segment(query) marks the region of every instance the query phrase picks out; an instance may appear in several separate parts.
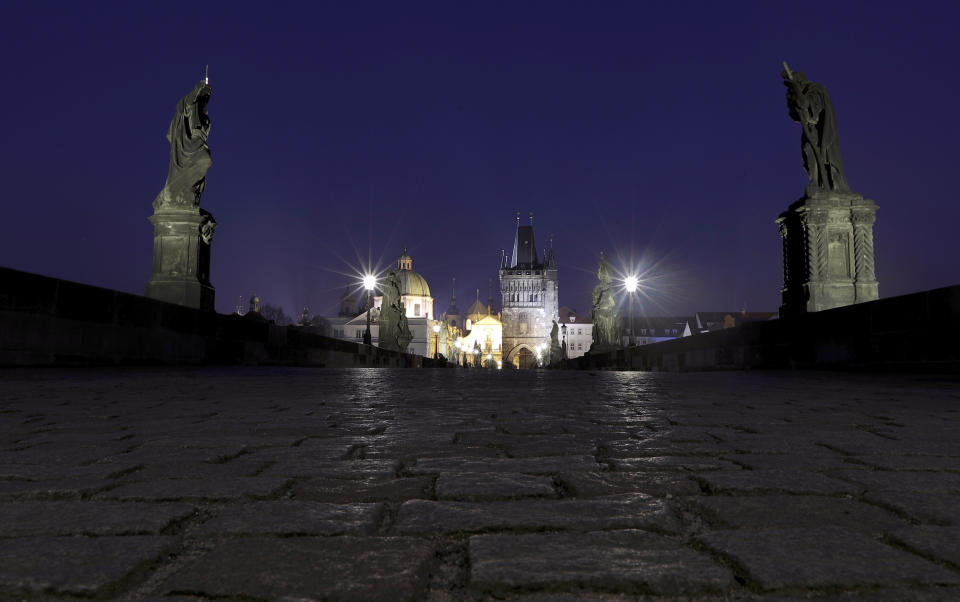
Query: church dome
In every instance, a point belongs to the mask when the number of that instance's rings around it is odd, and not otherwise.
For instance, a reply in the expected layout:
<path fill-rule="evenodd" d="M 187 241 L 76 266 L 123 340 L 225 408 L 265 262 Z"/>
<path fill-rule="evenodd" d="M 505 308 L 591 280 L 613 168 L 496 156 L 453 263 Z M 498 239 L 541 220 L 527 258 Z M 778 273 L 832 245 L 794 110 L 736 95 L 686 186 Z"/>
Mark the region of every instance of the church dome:
<path fill-rule="evenodd" d="M 430 289 L 425 279 L 418 273 L 412 270 L 401 269 L 397 273 L 400 283 L 400 295 L 409 295 L 430 297 Z"/>
<path fill-rule="evenodd" d="M 430 297 L 430 289 L 425 279 L 417 272 L 412 269 L 412 259 L 407 253 L 405 248 L 403 254 L 398 260 L 397 266 L 398 268 L 397 275 L 400 282 L 400 295 L 408 295 Z"/>

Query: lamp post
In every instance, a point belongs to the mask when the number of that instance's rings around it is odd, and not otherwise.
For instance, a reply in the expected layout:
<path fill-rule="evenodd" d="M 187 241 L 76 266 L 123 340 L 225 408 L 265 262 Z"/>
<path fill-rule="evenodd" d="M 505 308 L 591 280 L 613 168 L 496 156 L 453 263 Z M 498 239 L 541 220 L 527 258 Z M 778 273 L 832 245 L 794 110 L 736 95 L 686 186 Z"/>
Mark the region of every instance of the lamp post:
<path fill-rule="evenodd" d="M 636 292 L 638 285 L 638 278 L 632 275 L 624 278 L 624 286 L 629 295 L 629 306 L 630 326 L 628 338 L 628 347 L 634 342 L 634 323 L 632 306 L 634 293 Z"/>
<path fill-rule="evenodd" d="M 562 324 L 561 328 L 562 338 L 562 350 L 561 359 L 566 360 L 567 358 L 567 339 L 566 341 L 567 328 L 566 324 Z"/>
<path fill-rule="evenodd" d="M 437 322 L 433 326 L 433 330 L 435 334 L 436 343 L 435 344 L 435 350 L 434 359 L 439 359 L 439 338 L 440 326 Z"/>
<path fill-rule="evenodd" d="M 372 275 L 367 275 L 363 277 L 363 285 L 366 290 L 366 329 L 363 338 L 363 343 L 366 345 L 371 345 L 370 315 L 371 303 L 371 293 L 375 287 L 376 283 L 376 277 Z"/>

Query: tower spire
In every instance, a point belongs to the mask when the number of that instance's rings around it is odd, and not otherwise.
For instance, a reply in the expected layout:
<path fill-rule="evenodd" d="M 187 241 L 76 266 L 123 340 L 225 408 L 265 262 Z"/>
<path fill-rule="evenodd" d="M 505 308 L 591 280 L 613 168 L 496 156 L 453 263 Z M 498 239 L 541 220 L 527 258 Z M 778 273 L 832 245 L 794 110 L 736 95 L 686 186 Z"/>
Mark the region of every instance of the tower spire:
<path fill-rule="evenodd" d="M 452 280 L 453 281 L 452 290 L 451 301 L 451 305 L 455 305 L 456 303 L 455 282 L 455 277 L 453 277 Z"/>

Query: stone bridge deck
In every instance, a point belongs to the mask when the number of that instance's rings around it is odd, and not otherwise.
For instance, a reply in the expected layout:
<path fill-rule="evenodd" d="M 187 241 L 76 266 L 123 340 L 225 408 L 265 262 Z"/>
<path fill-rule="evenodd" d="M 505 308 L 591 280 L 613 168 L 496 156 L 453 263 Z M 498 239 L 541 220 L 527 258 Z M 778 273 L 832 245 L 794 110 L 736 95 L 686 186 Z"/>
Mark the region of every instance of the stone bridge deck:
<path fill-rule="evenodd" d="M 682 599 L 960 599 L 960 381 L 934 378 L 795 373 L 734 373 L 498 372 L 451 370 L 200 369 L 4 370 L 0 380 L 0 599 L 66 599 L 95 597 L 120 599 L 571 600 L 619 600 L 659 596 Z"/>

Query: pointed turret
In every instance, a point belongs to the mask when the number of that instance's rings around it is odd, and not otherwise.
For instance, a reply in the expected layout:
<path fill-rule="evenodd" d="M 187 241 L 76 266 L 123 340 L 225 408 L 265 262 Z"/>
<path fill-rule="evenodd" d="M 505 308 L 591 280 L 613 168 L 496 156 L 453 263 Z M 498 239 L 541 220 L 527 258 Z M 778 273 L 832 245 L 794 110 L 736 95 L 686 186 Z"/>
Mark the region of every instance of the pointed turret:
<path fill-rule="evenodd" d="M 537 249 L 535 242 L 534 233 L 532 223 L 533 216 L 532 212 L 530 218 L 531 224 L 526 226 L 519 225 L 519 215 L 518 218 L 518 223 L 511 263 L 508 267 L 514 268 L 521 267 L 521 268 L 532 267 L 539 265 Z"/>

